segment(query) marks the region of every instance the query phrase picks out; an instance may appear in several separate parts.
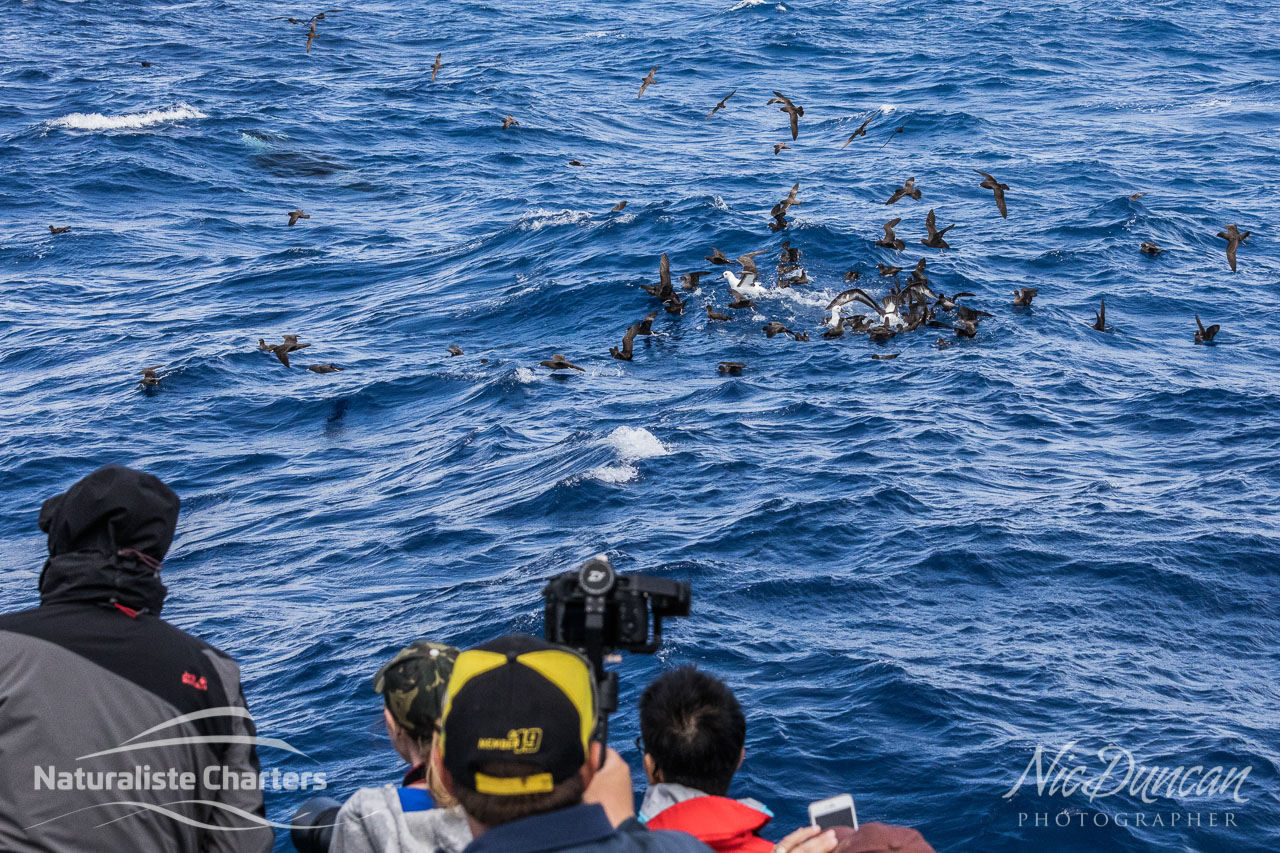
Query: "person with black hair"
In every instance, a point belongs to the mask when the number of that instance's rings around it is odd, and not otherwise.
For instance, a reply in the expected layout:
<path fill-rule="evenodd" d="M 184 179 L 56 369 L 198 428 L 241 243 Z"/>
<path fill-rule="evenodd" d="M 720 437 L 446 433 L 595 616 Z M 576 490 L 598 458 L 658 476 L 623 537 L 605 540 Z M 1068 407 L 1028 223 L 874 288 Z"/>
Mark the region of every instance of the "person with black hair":
<path fill-rule="evenodd" d="M 642 802 L 640 817 L 651 829 L 676 829 L 693 835 L 719 852 L 770 853 L 776 846 L 758 834 L 773 816 L 764 805 L 753 799 L 736 800 L 726 797 L 734 775 L 745 757 L 746 717 L 732 691 L 718 679 L 691 666 L 683 666 L 660 676 L 645 689 L 639 705 L 644 768 L 649 785 Z"/>

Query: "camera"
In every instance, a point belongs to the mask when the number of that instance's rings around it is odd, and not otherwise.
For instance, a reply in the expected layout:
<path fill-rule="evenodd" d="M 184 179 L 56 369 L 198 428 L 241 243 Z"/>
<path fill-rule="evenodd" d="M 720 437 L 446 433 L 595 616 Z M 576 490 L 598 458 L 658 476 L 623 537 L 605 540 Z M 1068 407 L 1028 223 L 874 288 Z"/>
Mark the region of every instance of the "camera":
<path fill-rule="evenodd" d="M 548 641 L 578 649 L 596 664 L 595 656 L 620 651 L 652 654 L 660 648 L 662 637 L 662 621 L 664 617 L 688 617 L 690 610 L 691 589 L 688 583 L 640 575 L 621 575 L 616 573 L 606 555 L 598 555 L 587 560 L 577 572 L 570 572 L 552 578 L 542 592 L 546 602 L 545 635 Z"/>
<path fill-rule="evenodd" d="M 688 583 L 640 575 L 621 575 L 614 570 L 607 556 L 602 554 L 589 559 L 576 571 L 552 577 L 542 592 L 546 604 L 544 633 L 547 641 L 579 650 L 590 661 L 596 678 L 599 709 L 596 731 L 600 743 L 607 743 L 608 716 L 617 709 L 618 674 L 604 669 L 605 656 L 618 651 L 651 654 L 659 650 L 662 640 L 662 622 L 665 617 L 687 617 L 690 612 L 691 588 Z"/>

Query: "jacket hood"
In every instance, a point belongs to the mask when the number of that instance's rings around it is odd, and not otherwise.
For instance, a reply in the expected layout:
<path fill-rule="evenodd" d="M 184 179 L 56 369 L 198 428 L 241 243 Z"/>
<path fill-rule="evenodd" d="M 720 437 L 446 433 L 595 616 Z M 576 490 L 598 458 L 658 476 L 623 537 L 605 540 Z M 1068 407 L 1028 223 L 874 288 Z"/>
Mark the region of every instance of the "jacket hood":
<path fill-rule="evenodd" d="M 160 565 L 173 540 L 180 504 L 177 495 L 155 476 L 120 466 L 106 466 L 86 476 L 64 493 L 45 500 L 39 515 L 39 528 L 48 535 L 49 556 L 39 582 L 42 604 L 77 602 L 115 604 L 159 614 L 166 591 L 159 577 Z"/>

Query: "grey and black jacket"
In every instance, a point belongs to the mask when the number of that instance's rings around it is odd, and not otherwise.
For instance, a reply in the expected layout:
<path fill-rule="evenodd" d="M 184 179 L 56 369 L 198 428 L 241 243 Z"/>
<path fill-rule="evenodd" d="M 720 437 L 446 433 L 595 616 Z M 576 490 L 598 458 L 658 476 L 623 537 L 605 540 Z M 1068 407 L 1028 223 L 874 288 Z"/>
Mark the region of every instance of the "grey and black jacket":
<path fill-rule="evenodd" d="M 269 851 L 274 835 L 265 820 L 252 722 L 246 707 L 235 662 L 225 654 L 158 618 L 166 591 L 160 580 L 160 563 L 173 539 L 179 498 L 155 477 L 115 465 L 97 471 L 43 505 L 38 523 L 49 536 L 49 556 L 40 579 L 40 607 L 0 617 L 0 851 Z"/>

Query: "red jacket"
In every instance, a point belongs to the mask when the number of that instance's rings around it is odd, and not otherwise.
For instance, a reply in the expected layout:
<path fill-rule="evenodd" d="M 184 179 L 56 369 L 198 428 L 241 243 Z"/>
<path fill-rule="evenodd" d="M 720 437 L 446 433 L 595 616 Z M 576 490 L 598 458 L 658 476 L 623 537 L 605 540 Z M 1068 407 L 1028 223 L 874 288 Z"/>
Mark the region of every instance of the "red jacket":
<path fill-rule="evenodd" d="M 679 830 L 694 836 L 718 853 L 770 853 L 775 845 L 755 834 L 771 819 L 770 815 L 729 798 L 707 795 L 678 802 L 664 809 L 646 822 L 649 829 Z"/>

